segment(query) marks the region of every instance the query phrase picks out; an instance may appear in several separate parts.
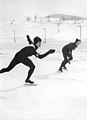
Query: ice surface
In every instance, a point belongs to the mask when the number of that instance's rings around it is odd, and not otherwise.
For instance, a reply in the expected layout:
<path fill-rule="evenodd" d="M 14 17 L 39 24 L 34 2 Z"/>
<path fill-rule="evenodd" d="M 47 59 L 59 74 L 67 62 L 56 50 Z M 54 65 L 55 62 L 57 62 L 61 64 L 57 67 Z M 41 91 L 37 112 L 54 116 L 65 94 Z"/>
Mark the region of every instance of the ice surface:
<path fill-rule="evenodd" d="M 0 120 L 87 120 L 87 52 L 86 43 L 83 42 L 81 46 L 74 51 L 73 50 L 73 55 L 74 59 L 71 64 L 67 64 L 68 71 L 64 71 L 63 73 L 58 73 L 56 72 L 58 69 L 60 65 L 63 58 L 62 55 L 61 50 L 62 46 L 66 43 L 48 44 L 50 43 L 44 44 L 43 44 L 41 48 L 38 51 L 41 53 L 43 53 L 50 48 L 55 48 L 56 50 L 55 54 L 50 55 L 45 58 L 41 60 L 38 59 L 34 57 L 31 58 L 35 64 L 36 68 L 32 77 L 30 78 L 38 85 L 36 86 L 24 86 L 24 81 L 27 75 L 28 69 L 27 67 L 21 64 L 17 65 L 13 70 L 8 73 L 0 74 Z M 0 50 L 0 68 L 5 67 L 7 66 L 13 57 L 16 52 L 23 46 L 19 47 L 16 45 L 12 45 L 15 47 L 13 47 L 8 46 L 9 50 L 5 47 L 1 49 Z"/>

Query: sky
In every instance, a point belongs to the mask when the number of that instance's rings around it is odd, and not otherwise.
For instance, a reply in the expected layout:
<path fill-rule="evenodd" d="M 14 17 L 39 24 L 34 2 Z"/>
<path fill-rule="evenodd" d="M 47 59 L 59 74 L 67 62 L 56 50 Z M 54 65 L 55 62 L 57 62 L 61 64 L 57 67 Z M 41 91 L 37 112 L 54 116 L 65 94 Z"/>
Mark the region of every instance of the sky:
<path fill-rule="evenodd" d="M 43 17 L 44 16 L 51 14 L 64 14 L 75 15 L 85 17 L 87 17 L 87 0 L 0 0 L 0 21 L 8 20 L 17 19 L 15 20 L 19 19 L 23 19 L 27 16 L 33 16 L 35 15 Z"/>

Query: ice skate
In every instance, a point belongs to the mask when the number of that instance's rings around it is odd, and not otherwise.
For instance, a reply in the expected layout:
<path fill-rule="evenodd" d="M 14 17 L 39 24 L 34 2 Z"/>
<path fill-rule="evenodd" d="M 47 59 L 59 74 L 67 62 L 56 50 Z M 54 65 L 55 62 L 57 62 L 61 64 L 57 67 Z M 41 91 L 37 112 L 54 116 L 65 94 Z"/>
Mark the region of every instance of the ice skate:
<path fill-rule="evenodd" d="M 34 82 L 30 80 L 25 80 L 25 84 L 26 83 L 34 84 Z"/>
<path fill-rule="evenodd" d="M 64 66 L 63 65 L 63 69 L 67 71 L 68 71 L 66 67 Z"/>
<path fill-rule="evenodd" d="M 58 72 L 61 73 L 64 71 L 61 69 L 59 69 Z"/>

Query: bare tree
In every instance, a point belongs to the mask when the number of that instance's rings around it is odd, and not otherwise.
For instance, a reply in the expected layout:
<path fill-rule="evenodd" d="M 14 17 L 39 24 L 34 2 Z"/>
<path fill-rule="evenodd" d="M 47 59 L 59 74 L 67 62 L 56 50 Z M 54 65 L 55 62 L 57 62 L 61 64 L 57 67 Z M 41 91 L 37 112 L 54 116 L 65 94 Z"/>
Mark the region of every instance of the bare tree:
<path fill-rule="evenodd" d="M 34 15 L 34 22 L 36 22 L 38 17 L 36 16 L 38 15 Z"/>

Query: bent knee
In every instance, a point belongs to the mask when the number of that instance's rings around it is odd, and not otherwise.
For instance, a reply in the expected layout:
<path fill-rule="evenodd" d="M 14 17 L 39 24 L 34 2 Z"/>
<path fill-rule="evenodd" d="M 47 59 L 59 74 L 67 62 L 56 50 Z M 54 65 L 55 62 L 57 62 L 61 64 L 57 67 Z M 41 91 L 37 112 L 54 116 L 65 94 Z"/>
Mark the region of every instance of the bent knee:
<path fill-rule="evenodd" d="M 35 65 L 33 65 L 33 69 L 35 69 Z"/>
<path fill-rule="evenodd" d="M 35 69 L 35 65 L 34 64 L 30 66 L 30 69 L 34 70 Z"/>

